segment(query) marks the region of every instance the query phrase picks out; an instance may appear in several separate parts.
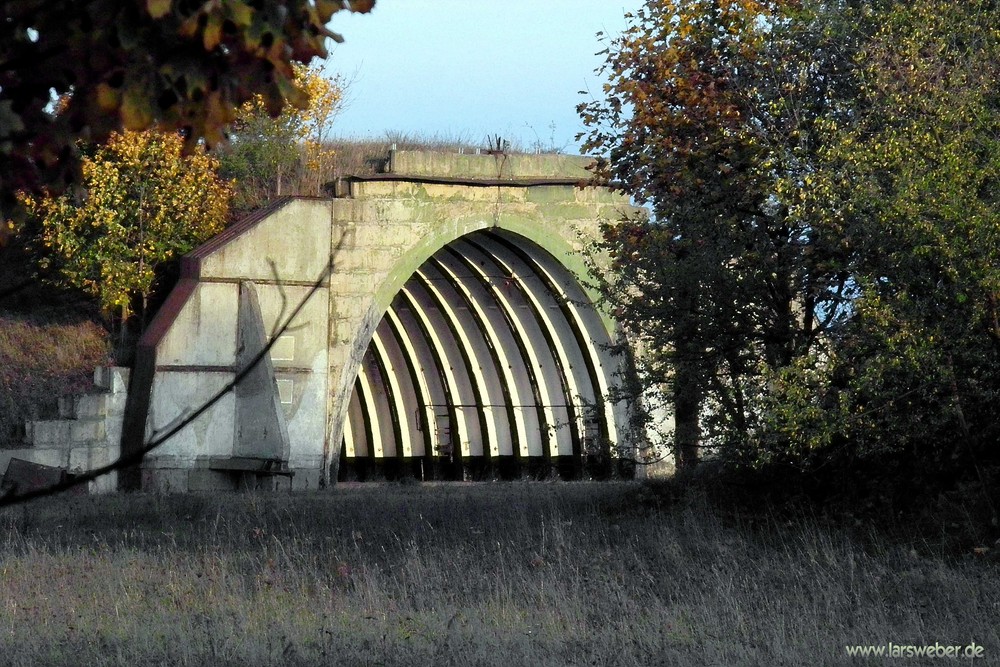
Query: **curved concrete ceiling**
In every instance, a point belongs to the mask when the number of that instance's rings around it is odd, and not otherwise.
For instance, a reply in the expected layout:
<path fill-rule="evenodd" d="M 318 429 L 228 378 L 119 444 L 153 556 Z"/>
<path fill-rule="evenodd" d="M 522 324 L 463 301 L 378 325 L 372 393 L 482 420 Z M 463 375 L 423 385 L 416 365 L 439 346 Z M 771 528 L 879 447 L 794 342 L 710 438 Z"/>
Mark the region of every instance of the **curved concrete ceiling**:
<path fill-rule="evenodd" d="M 607 476 L 624 424 L 623 408 L 606 400 L 618 364 L 606 348 L 611 342 L 603 322 L 573 275 L 536 244 L 509 232 L 479 231 L 456 240 L 432 256 L 406 282 L 381 320 L 360 366 L 345 425 L 340 472 L 341 480 L 416 477 L 420 479 L 478 479 L 558 476 L 565 479 Z"/>

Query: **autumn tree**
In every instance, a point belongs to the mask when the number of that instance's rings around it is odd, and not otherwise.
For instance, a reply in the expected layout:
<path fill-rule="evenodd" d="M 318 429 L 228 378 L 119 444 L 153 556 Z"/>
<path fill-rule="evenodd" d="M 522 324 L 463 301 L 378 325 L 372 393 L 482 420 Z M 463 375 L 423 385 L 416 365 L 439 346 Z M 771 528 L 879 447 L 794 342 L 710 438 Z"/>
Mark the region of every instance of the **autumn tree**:
<path fill-rule="evenodd" d="M 222 230 L 228 210 L 230 185 L 217 177 L 218 160 L 201 150 L 183 156 L 183 138 L 177 134 L 151 131 L 112 133 L 108 142 L 83 160 L 83 191 L 78 197 L 68 193 L 57 196 L 24 195 L 24 203 L 40 227 L 41 266 L 55 273 L 59 279 L 96 297 L 104 311 L 128 320 L 137 302 L 144 317 L 148 298 L 157 280 L 157 268 Z"/>
<path fill-rule="evenodd" d="M 778 461 L 821 466 L 891 459 L 907 467 L 906 479 L 924 479 L 922 471 L 969 471 L 999 457 L 993 405 L 1000 396 L 1000 243 L 1000 100 L 995 83 L 1000 75 L 1000 17 L 993 2 L 700 2 L 650 1 L 608 52 L 606 99 L 580 106 L 590 130 L 585 147 L 606 159 L 598 174 L 650 206 L 652 217 L 609 225 L 601 248 L 614 262 L 600 287 L 627 330 L 642 345 L 646 384 L 669 386 L 677 413 L 680 461 L 689 463 L 694 436 L 753 466 Z"/>
<path fill-rule="evenodd" d="M 808 384 L 792 374 L 775 385 L 777 428 L 806 434 L 820 441 L 840 437 L 843 452 L 853 458 L 899 455 L 916 468 L 938 471 L 997 455 L 995 405 L 1000 393 L 1000 199 L 1000 15 L 993 1 L 915 0 L 909 3 L 879 3 L 869 10 L 877 28 L 853 59 L 859 90 L 848 115 L 825 120 L 826 141 L 810 188 L 800 210 L 832 234 L 838 234 L 851 257 L 851 274 L 856 292 L 851 320 L 838 337 L 836 352 Z M 825 396 L 823 404 L 807 397 Z M 820 405 L 840 407 L 816 411 Z"/>
<path fill-rule="evenodd" d="M 612 260 L 600 286 L 605 298 L 635 345 L 641 346 L 640 371 L 647 386 L 664 386 L 674 414 L 676 452 L 680 466 L 693 465 L 702 446 L 719 445 L 732 456 L 754 458 L 759 450 L 748 445 L 763 435 L 758 407 L 772 373 L 801 359 L 819 357 L 826 333 L 846 316 L 848 280 L 839 246 L 795 210 L 808 185 L 818 138 L 817 120 L 837 112 L 849 49 L 834 42 L 849 10 L 829 3 L 781 1 L 652 0 L 630 17 L 629 27 L 608 44 L 604 98 L 579 105 L 579 111 L 588 129 L 583 149 L 600 156 L 596 177 L 624 191 L 651 210 L 651 219 L 615 221 L 605 227 L 601 248 Z"/>
<path fill-rule="evenodd" d="M 327 57 L 327 38 L 340 39 L 326 25 L 340 11 L 367 12 L 375 0 L 221 0 L 213 2 L 182 2 L 171 0 L 89 0 L 85 2 L 53 2 L 45 0 L 0 0 L 0 217 L 8 216 L 16 191 L 38 193 L 43 186 L 56 187 L 76 177 L 80 140 L 98 144 L 117 128 L 139 131 L 151 128 L 183 132 L 188 150 L 203 140 L 212 146 L 222 141 L 239 108 L 259 95 L 269 114 L 276 117 L 287 104 L 300 108 L 306 105 L 306 94 L 295 85 L 293 65 Z M 50 106 L 53 98 L 72 94 L 64 113 L 53 115 Z"/>
<path fill-rule="evenodd" d="M 231 130 L 231 142 L 219 151 L 220 171 L 223 177 L 234 181 L 233 213 L 238 216 L 264 205 L 271 199 L 286 194 L 320 195 L 324 184 L 333 177 L 334 151 L 327 145 L 331 124 L 339 109 L 343 98 L 343 85 L 340 79 L 329 79 L 322 74 L 321 66 L 304 67 L 296 65 L 296 84 L 308 94 L 308 103 L 304 109 L 286 108 L 277 118 L 269 115 L 263 96 L 257 96 L 242 106 Z"/>

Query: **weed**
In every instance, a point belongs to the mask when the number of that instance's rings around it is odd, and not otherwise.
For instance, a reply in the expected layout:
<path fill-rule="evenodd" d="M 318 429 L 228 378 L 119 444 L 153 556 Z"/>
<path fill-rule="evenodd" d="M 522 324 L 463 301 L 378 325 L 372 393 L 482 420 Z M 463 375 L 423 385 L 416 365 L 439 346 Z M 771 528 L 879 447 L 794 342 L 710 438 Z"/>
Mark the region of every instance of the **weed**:
<path fill-rule="evenodd" d="M 738 511 L 721 513 L 702 497 L 679 497 L 666 504 L 649 502 L 650 489 L 636 483 L 513 484 L 454 485 L 375 485 L 323 493 L 269 495 L 256 493 L 223 496 L 131 495 L 47 500 L 0 516 L 0 649 L 7 665 L 83 664 L 139 666 L 165 664 L 261 665 L 566 664 L 844 664 L 846 643 L 977 643 L 999 653 L 1000 583 L 992 561 L 913 552 L 884 535 L 879 550 L 859 541 L 852 531 L 809 518 L 754 521 Z"/>

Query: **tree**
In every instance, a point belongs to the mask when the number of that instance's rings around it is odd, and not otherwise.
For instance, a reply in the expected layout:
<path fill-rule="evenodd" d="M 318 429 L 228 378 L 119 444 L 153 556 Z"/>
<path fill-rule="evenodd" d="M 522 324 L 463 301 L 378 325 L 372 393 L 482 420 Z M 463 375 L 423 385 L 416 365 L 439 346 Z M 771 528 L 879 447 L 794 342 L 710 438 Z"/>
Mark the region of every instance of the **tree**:
<path fill-rule="evenodd" d="M 95 296 L 104 310 L 128 321 L 137 297 L 145 318 L 147 300 L 154 288 L 157 268 L 222 230 L 227 214 L 231 186 L 217 177 L 218 160 L 202 151 L 182 156 L 183 140 L 178 134 L 151 131 L 112 133 L 108 142 L 82 161 L 84 191 L 81 196 L 24 196 L 25 207 L 40 223 L 41 267 L 53 270 L 67 283 Z"/>
<path fill-rule="evenodd" d="M 630 18 L 627 31 L 610 42 L 603 73 L 608 76 L 603 99 L 581 104 L 578 110 L 589 129 L 583 149 L 600 156 L 596 176 L 652 208 L 652 220 L 623 220 L 608 225 L 599 251 L 608 253 L 612 265 L 598 285 L 631 339 L 641 347 L 640 372 L 647 386 L 665 386 L 675 415 L 675 447 L 680 466 L 694 465 L 701 445 L 722 445 L 732 456 L 756 458 L 760 450 L 752 445 L 765 436 L 759 408 L 771 376 L 780 368 L 822 357 L 826 336 L 849 312 L 849 281 L 840 244 L 804 215 L 800 203 L 810 184 L 820 137 L 818 120 L 839 114 L 851 44 L 838 40 L 851 24 L 848 4 L 781 0 L 650 0 Z"/>
<path fill-rule="evenodd" d="M 705 443 L 725 445 L 744 463 L 790 462 L 806 466 L 895 460 L 908 467 L 907 479 L 918 479 L 920 470 L 980 470 L 979 462 L 999 458 L 994 410 L 1000 391 L 1000 109 L 1000 18 L 994 1 L 914 0 L 910 2 L 678 2 L 651 0 L 608 52 L 606 99 L 580 106 L 590 128 L 586 147 L 605 157 L 599 174 L 651 206 L 653 218 L 609 225 L 602 246 L 614 263 L 599 285 L 632 336 L 646 349 L 644 372 L 648 384 L 664 383 L 673 393 L 682 463 L 695 435 Z"/>
<path fill-rule="evenodd" d="M 296 65 L 296 84 L 308 92 L 308 103 L 304 109 L 287 108 L 276 118 L 271 117 L 262 96 L 256 97 L 242 106 L 231 132 L 231 141 L 219 151 L 220 171 L 223 177 L 234 181 L 233 212 L 237 217 L 264 205 L 270 200 L 283 194 L 321 195 L 324 184 L 332 177 L 334 153 L 326 144 L 330 125 L 341 105 L 343 94 L 343 85 L 340 79 L 331 80 L 324 77 L 320 69 Z"/>
<path fill-rule="evenodd" d="M 237 109 L 259 94 L 271 116 L 277 116 L 286 104 L 303 108 L 307 95 L 295 85 L 293 64 L 327 56 L 326 38 L 341 39 L 325 26 L 338 11 L 368 12 L 375 0 L 220 0 L 213 2 L 158 0 L 88 0 L 84 2 L 52 2 L 45 0 L 0 0 L 0 217 L 5 218 L 18 190 L 37 194 L 45 184 L 55 189 L 76 178 L 79 140 L 97 144 L 118 128 L 137 131 L 153 128 L 183 132 L 189 152 L 202 140 L 211 145 L 223 142 L 227 125 L 237 117 Z M 63 114 L 50 113 L 54 97 L 72 95 Z"/>
<path fill-rule="evenodd" d="M 1000 33 L 996 3 L 980 0 L 958 3 L 940 0 L 915 0 L 909 3 L 880 3 L 871 10 L 877 27 L 854 61 L 859 91 L 848 115 L 825 121 L 826 137 L 812 189 L 804 203 L 820 226 L 840 235 L 851 256 L 851 273 L 857 292 L 851 320 L 837 338 L 837 355 L 816 379 L 815 390 L 831 397 L 842 408 L 819 415 L 809 427 L 815 433 L 837 433 L 851 457 L 902 455 L 917 468 L 942 469 L 997 455 L 995 405 L 1000 393 L 1000 186 Z M 786 429 L 803 427 L 791 410 L 779 426 Z M 800 383 L 789 382 L 784 388 L 799 392 Z"/>

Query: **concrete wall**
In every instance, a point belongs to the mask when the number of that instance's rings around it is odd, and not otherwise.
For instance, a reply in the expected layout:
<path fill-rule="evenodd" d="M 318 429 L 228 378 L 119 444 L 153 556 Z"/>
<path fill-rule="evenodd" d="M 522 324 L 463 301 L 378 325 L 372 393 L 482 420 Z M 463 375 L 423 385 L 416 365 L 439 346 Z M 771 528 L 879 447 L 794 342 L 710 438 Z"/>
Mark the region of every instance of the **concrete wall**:
<path fill-rule="evenodd" d="M 580 252 L 586 239 L 595 237 L 600 221 L 614 221 L 630 208 L 626 199 L 603 188 L 579 187 L 574 183 L 586 177 L 585 159 L 554 156 L 481 156 L 398 152 L 389 159 L 394 173 L 350 181 L 349 197 L 338 199 L 289 199 L 223 233 L 185 259 L 183 297 L 174 298 L 157 317 L 147 342 L 156 353 L 145 428 L 147 437 L 168 428 L 234 379 L 237 369 L 241 283 L 254 283 L 265 332 L 273 332 L 319 277 L 321 285 L 270 352 L 276 392 L 287 428 L 288 465 L 294 472 L 293 487 L 312 487 L 327 481 L 331 465 L 338 459 L 345 421 L 359 366 L 377 327 L 395 295 L 418 267 L 444 246 L 475 231 L 490 229 L 506 230 L 539 246 L 576 274 L 586 273 Z M 224 486 L 230 475 L 211 469 L 213 459 L 233 457 L 238 397 L 231 392 L 174 438 L 146 457 L 144 484 L 179 489 Z M 332 261 L 333 271 L 323 278 L 327 263 Z"/>
<path fill-rule="evenodd" d="M 12 458 L 66 470 L 70 473 L 88 472 L 117 460 L 129 377 L 129 369 L 114 367 L 100 367 L 95 370 L 93 389 L 87 393 L 59 398 L 59 419 L 30 421 L 26 425 L 25 447 L 17 449 L 0 449 L 0 470 L 6 470 Z M 89 483 L 89 491 L 96 493 L 114 491 L 117 487 L 117 473 L 111 473 Z"/>
<path fill-rule="evenodd" d="M 200 272 L 195 288 L 173 320 L 156 348 L 156 371 L 147 423 L 147 435 L 161 432 L 231 382 L 236 374 L 240 282 L 251 283 L 256 287 L 264 331 L 273 333 L 308 292 L 311 285 L 325 270 L 330 252 L 331 202 L 316 200 L 288 200 L 269 216 L 219 248 L 208 246 L 193 253 L 200 262 Z M 327 345 L 329 301 L 328 288 L 323 286 L 312 296 L 270 353 L 288 433 L 289 466 L 300 471 L 293 481 L 298 486 L 316 486 L 325 456 L 328 354 Z M 151 484 L 158 479 L 172 480 L 172 487 L 186 488 L 183 470 L 207 467 L 213 457 L 234 457 L 237 403 L 235 393 L 230 393 L 192 424 L 147 457 L 146 468 L 183 471 L 176 474 L 146 475 Z M 200 478 L 221 483 L 225 474 L 202 472 Z"/>

